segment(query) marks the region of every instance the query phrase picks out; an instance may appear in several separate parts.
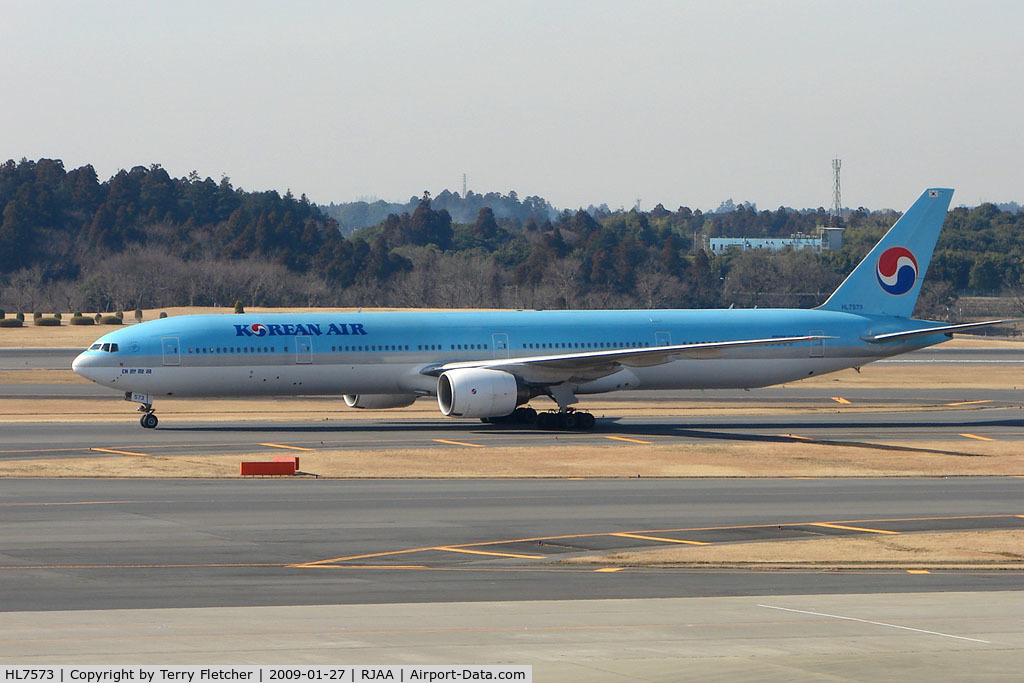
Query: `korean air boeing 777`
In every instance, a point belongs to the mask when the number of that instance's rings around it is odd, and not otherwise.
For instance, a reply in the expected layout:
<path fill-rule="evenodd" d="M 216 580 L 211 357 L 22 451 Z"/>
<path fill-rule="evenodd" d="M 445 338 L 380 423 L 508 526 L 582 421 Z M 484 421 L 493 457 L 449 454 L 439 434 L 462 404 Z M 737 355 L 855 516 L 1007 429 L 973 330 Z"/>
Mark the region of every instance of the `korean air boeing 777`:
<path fill-rule="evenodd" d="M 342 395 L 349 407 L 382 409 L 407 406 L 421 396 L 435 396 L 442 415 L 512 422 L 536 422 L 543 428 L 590 429 L 595 417 L 572 407 L 581 395 L 623 390 L 741 388 L 761 387 L 828 373 L 947 341 L 954 331 L 1006 321 L 949 325 L 910 318 L 953 192 L 949 189 L 928 189 L 902 216 L 822 306 L 812 309 L 645 310 L 328 313 L 232 315 L 188 315 L 145 322 L 104 335 L 73 361 L 74 372 L 95 382 L 124 392 L 125 399 L 139 403 L 143 428 L 157 427 L 153 404 L 160 397 L 227 397 L 269 395 Z M 538 395 L 552 398 L 559 410 L 539 414 L 526 404 Z"/>

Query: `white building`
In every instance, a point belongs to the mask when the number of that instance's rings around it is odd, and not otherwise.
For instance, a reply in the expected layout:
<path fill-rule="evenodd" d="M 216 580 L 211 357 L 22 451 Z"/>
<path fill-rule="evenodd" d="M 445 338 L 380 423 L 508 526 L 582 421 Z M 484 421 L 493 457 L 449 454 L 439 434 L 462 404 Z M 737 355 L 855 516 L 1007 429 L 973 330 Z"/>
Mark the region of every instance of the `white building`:
<path fill-rule="evenodd" d="M 777 251 L 787 248 L 798 249 L 811 249 L 817 253 L 828 250 L 838 250 L 842 247 L 843 228 L 831 227 L 821 227 L 817 237 L 804 234 L 794 234 L 787 238 L 751 238 L 747 237 L 731 238 L 704 238 L 704 249 L 711 255 L 719 254 L 730 248 L 737 248 L 741 250 L 756 249 L 766 249 L 772 251 Z"/>

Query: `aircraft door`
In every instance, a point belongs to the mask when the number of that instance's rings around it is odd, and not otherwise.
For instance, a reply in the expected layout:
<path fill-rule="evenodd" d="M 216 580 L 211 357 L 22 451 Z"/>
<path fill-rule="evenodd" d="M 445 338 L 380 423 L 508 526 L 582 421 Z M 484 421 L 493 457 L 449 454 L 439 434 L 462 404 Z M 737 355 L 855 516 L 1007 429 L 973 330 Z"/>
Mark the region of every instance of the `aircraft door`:
<path fill-rule="evenodd" d="M 312 359 L 311 336 L 296 336 L 295 340 L 296 344 L 296 364 L 308 364 L 312 363 Z"/>
<path fill-rule="evenodd" d="M 824 357 L 824 352 L 823 339 L 810 340 L 810 358 L 820 358 Z M 819 335 L 823 335 L 823 330 L 811 330 L 807 333 L 812 336 Z"/>
<path fill-rule="evenodd" d="M 509 342 L 507 333 L 492 333 L 492 338 L 493 358 L 509 358 L 510 354 Z"/>
<path fill-rule="evenodd" d="M 656 346 L 671 346 L 671 336 L 670 332 L 666 331 L 656 331 L 655 336 Z"/>
<path fill-rule="evenodd" d="M 162 347 L 163 365 L 168 366 L 176 366 L 180 365 L 180 360 L 179 337 L 161 337 Z"/>

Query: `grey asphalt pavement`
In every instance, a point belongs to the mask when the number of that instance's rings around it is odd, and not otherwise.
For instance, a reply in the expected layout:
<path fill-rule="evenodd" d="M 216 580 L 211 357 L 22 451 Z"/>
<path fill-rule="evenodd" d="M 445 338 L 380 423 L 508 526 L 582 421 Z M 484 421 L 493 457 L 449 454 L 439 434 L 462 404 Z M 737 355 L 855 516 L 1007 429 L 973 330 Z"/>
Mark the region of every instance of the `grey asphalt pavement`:
<path fill-rule="evenodd" d="M 573 554 L 666 544 L 617 534 L 681 538 L 715 543 L 860 533 L 813 525 L 822 522 L 849 522 L 902 532 L 1024 526 L 1024 478 L 952 478 L 948 479 L 708 480 L 341 481 L 335 480 L 0 480 L 0 605 L 4 611 L 226 606 L 651 598 L 741 595 L 907 592 L 1021 589 L 1022 572 L 937 572 L 916 576 L 903 571 L 815 571 L 765 572 L 709 570 L 625 569 L 611 573 L 557 564 Z"/>

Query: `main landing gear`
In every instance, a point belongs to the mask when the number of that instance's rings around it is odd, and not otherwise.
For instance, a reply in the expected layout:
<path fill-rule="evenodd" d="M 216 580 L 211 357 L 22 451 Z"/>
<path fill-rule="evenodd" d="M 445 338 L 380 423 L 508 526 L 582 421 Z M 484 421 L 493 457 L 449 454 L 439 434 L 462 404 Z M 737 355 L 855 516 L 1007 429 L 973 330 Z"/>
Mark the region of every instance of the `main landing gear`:
<path fill-rule="evenodd" d="M 554 411 L 544 412 L 537 415 L 537 427 L 541 429 L 559 429 L 569 431 L 588 431 L 596 425 L 596 419 L 590 412 L 578 411 L 571 408 L 565 411 Z"/>
<path fill-rule="evenodd" d="M 158 424 L 158 419 L 151 404 L 143 404 L 139 406 L 138 411 L 143 413 L 140 419 L 140 424 L 143 428 L 150 429 L 156 428 Z"/>
<path fill-rule="evenodd" d="M 540 429 L 575 431 L 586 431 L 592 429 L 596 423 L 596 419 L 590 412 L 577 411 L 571 408 L 561 411 L 547 411 L 538 413 L 535 409 L 528 407 L 520 407 L 508 416 L 480 418 L 482 422 L 489 424 L 520 425 L 535 425 Z"/>

